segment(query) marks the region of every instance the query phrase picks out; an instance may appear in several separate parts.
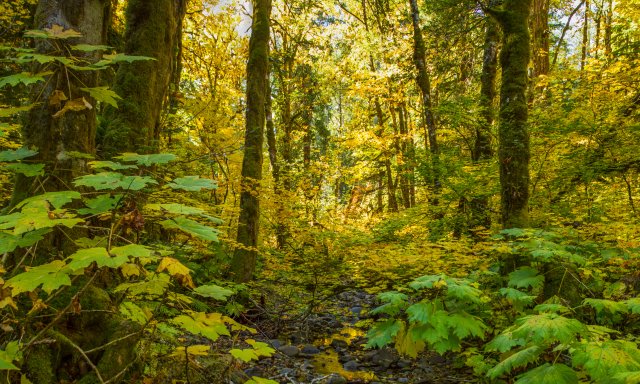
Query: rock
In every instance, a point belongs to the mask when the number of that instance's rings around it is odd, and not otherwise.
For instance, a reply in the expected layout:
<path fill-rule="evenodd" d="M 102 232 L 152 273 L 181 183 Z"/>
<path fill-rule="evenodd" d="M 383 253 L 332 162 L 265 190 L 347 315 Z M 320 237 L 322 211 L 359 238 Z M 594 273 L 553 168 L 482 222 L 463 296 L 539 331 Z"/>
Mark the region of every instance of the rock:
<path fill-rule="evenodd" d="M 346 362 L 343 366 L 343 368 L 347 371 L 356 371 L 358 370 L 360 365 L 359 365 L 357 361 L 353 360 Z"/>
<path fill-rule="evenodd" d="M 359 316 L 363 309 L 363 308 L 359 306 L 355 306 L 350 308 L 350 312 L 356 316 Z"/>
<path fill-rule="evenodd" d="M 280 347 L 279 346 L 278 351 L 285 355 L 290 357 L 294 357 L 299 355 L 300 351 L 297 346 L 291 345 L 284 345 Z"/>
<path fill-rule="evenodd" d="M 394 351 L 389 348 L 385 348 L 377 351 L 371 358 L 371 362 L 376 365 L 385 368 L 389 368 L 392 364 L 398 360 L 398 358 Z"/>
<path fill-rule="evenodd" d="M 268 340 L 268 342 L 273 348 L 277 349 L 283 345 L 281 341 L 277 339 L 271 339 L 273 340 Z"/>
<path fill-rule="evenodd" d="M 348 348 L 348 344 L 345 340 L 337 339 L 333 339 L 330 344 L 332 348 L 337 349 L 346 349 Z"/>
<path fill-rule="evenodd" d="M 349 361 L 355 360 L 355 358 L 349 354 L 347 353 L 348 354 L 339 355 L 338 360 L 339 362 L 344 363 L 348 362 Z"/>
<path fill-rule="evenodd" d="M 326 383 L 329 384 L 346 384 L 347 382 L 347 380 L 339 374 L 333 373 L 328 378 Z"/>
<path fill-rule="evenodd" d="M 279 370 L 279 374 L 285 376 L 291 376 L 294 374 L 295 370 L 292 368 L 282 368 Z"/>
<path fill-rule="evenodd" d="M 316 346 L 309 344 L 303 346 L 300 352 L 303 356 L 304 355 L 308 356 L 317 354 L 321 352 Z"/>
<path fill-rule="evenodd" d="M 408 383 L 409 381 L 409 379 L 407 378 L 398 378 L 397 381 L 399 383 Z"/>
<path fill-rule="evenodd" d="M 263 370 L 258 367 L 251 367 L 244 370 L 244 374 L 249 377 L 257 376 L 260 377 L 264 376 L 264 374 Z"/>
<path fill-rule="evenodd" d="M 404 368 L 409 367 L 412 363 L 410 360 L 402 359 L 397 362 L 397 366 L 400 368 Z"/>

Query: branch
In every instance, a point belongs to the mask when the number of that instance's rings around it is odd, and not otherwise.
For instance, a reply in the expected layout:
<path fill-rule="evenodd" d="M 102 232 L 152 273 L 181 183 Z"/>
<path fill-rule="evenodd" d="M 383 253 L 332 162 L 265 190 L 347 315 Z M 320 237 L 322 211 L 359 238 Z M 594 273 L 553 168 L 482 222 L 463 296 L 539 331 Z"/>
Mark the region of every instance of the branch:
<path fill-rule="evenodd" d="M 568 29 L 573 16 L 574 16 L 581 7 L 585 4 L 585 0 L 582 0 L 572 11 L 569 16 L 567 21 L 562 31 L 562 32 L 555 49 L 554 56 L 551 66 L 555 66 L 557 59 L 560 47 L 563 42 L 566 33 Z"/>

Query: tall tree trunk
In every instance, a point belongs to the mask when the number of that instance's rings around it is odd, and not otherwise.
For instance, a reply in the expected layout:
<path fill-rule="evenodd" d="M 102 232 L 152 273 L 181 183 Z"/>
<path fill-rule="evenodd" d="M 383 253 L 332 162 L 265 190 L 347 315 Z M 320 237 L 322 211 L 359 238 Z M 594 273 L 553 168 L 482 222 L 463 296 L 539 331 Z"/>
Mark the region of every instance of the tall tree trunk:
<path fill-rule="evenodd" d="M 106 158 L 121 152 L 155 152 L 158 148 L 160 136 L 160 117 L 174 71 L 177 44 L 177 40 L 180 35 L 178 28 L 185 13 L 185 0 L 129 0 L 126 9 L 125 54 L 151 57 L 155 60 L 122 63 L 117 72 L 113 88 L 122 98 L 118 109 L 107 107 L 104 114 L 105 123 L 101 130 L 101 149 L 102 157 Z"/>
<path fill-rule="evenodd" d="M 71 76 L 64 70 L 60 69 L 51 75 L 51 79 L 34 87 L 31 101 L 40 103 L 28 113 L 23 129 L 24 146 L 37 148 L 39 154 L 31 159 L 45 164 L 47 177 L 44 182 L 37 182 L 32 178 L 17 174 L 11 206 L 37 192 L 47 192 L 71 189 L 72 179 L 86 172 L 86 160 L 73 157 L 68 153 L 75 152 L 95 154 L 96 118 L 96 102 L 79 88 L 97 86 L 97 74 L 91 71 L 73 71 Z M 60 25 L 66 29 L 73 29 L 82 33 L 82 37 L 65 41 L 71 44 L 81 43 L 97 45 L 104 44 L 106 38 L 110 0 L 79 0 L 73 1 L 51 0 L 41 0 L 38 5 L 35 18 L 36 29 L 50 28 L 54 25 Z M 77 111 L 69 111 L 59 117 L 52 117 L 59 110 L 49 102 L 56 92 L 63 92 L 69 101 L 78 101 L 81 106 L 84 100 L 89 104 L 87 108 Z M 36 48 L 39 53 L 51 53 L 51 45 L 47 40 L 36 43 Z M 84 58 L 89 61 L 96 60 L 95 54 L 87 53 Z M 55 53 L 64 57 L 66 52 Z"/>
<path fill-rule="evenodd" d="M 580 71 L 584 70 L 586 62 L 589 46 L 589 20 L 590 4 L 589 0 L 586 0 L 585 3 L 584 17 L 583 21 L 582 38 L 581 56 L 580 67 Z"/>
<path fill-rule="evenodd" d="M 257 259 L 258 249 L 260 209 L 259 205 L 260 199 L 259 189 L 262 176 L 264 130 L 265 124 L 265 99 L 268 85 L 267 80 L 269 53 L 269 38 L 271 6 L 271 0 L 255 0 L 254 5 L 252 29 L 249 46 L 249 57 L 247 65 L 247 97 L 244 157 L 242 167 L 242 186 L 237 241 L 242 246 L 236 249 L 231 266 L 234 279 L 239 282 L 249 281 L 253 276 Z"/>
<path fill-rule="evenodd" d="M 420 26 L 420 18 L 417 0 L 410 0 L 411 13 L 412 17 L 414 42 L 414 51 L 413 58 L 417 73 L 416 80 L 422 95 L 422 104 L 425 124 L 427 129 L 429 146 L 433 171 L 433 175 L 432 182 L 433 182 L 434 194 L 438 195 L 441 185 L 440 176 L 439 149 L 437 141 L 437 132 L 435 120 L 432 108 L 432 105 L 429 74 L 426 67 L 426 50 Z M 437 198 L 431 201 L 437 202 Z"/>
<path fill-rule="evenodd" d="M 502 70 L 502 82 L 500 94 L 499 149 L 498 153 L 500 165 L 501 203 L 502 223 L 505 228 L 516 227 L 526 227 L 529 223 L 528 207 L 529 195 L 529 168 L 530 154 L 529 135 L 527 126 L 528 108 L 526 95 L 528 78 L 527 72 L 530 56 L 530 39 L 528 27 L 528 21 L 532 0 L 505 0 L 503 9 L 493 12 L 502 28 L 504 38 L 500 59 Z"/>
<path fill-rule="evenodd" d="M 475 132 L 475 137 L 474 148 L 472 152 L 472 162 L 477 163 L 483 161 L 490 160 L 493 156 L 493 151 L 491 145 L 491 133 L 493 128 L 495 117 L 495 112 L 494 103 L 496 96 L 496 83 L 498 64 L 498 56 L 500 36 L 499 28 L 496 22 L 493 18 L 487 18 L 486 25 L 481 82 L 480 105 L 482 114 L 480 123 Z M 491 224 L 491 219 L 488 212 L 488 196 L 481 196 L 472 198 L 470 204 L 472 219 L 471 228 L 480 225 L 488 228 Z"/>
<path fill-rule="evenodd" d="M 613 0 L 609 0 L 605 19 L 604 43 L 605 49 L 605 56 L 608 60 L 612 58 L 612 33 L 613 11 Z"/>
<path fill-rule="evenodd" d="M 531 25 L 533 48 L 532 46 L 533 56 L 533 76 L 548 75 L 550 66 L 549 55 L 550 44 L 549 35 L 549 0 L 533 0 L 533 7 Z"/>

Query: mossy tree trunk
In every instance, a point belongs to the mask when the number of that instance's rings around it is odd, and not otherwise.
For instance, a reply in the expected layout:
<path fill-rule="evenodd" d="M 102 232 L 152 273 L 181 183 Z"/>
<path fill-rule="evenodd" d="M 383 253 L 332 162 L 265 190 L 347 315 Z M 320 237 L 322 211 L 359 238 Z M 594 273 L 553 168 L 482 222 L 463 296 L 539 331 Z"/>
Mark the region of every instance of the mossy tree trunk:
<path fill-rule="evenodd" d="M 253 276 L 255 269 L 258 253 L 257 249 L 259 236 L 260 202 L 260 184 L 262 177 L 264 130 L 265 126 L 265 102 L 268 86 L 267 79 L 269 55 L 269 39 L 271 4 L 271 0 L 254 0 L 252 29 L 249 46 L 249 57 L 247 65 L 247 95 L 244 156 L 242 167 L 242 189 L 240 203 L 240 213 L 238 226 L 237 241 L 241 246 L 235 251 L 231 266 L 234 279 L 239 282 L 249 281 Z"/>
<path fill-rule="evenodd" d="M 501 26 L 503 34 L 503 45 L 500 57 L 500 62 L 502 69 L 502 81 L 500 93 L 499 133 L 499 147 L 498 154 L 500 166 L 501 200 L 502 223 L 504 228 L 517 227 L 527 227 L 529 223 L 528 207 L 529 197 L 529 182 L 530 140 L 527 126 L 528 108 L 526 93 L 527 89 L 528 75 L 527 71 L 530 58 L 530 38 L 528 24 L 532 0 L 506 0 L 501 10 L 491 11 Z"/>
<path fill-rule="evenodd" d="M 45 173 L 47 177 L 43 180 L 17 175 L 11 206 L 36 193 L 47 192 L 71 189 L 73 179 L 86 171 L 86 160 L 72 155 L 76 152 L 95 155 L 96 116 L 95 101 L 85 92 L 79 89 L 83 87 L 93 87 L 97 85 L 97 74 L 89 71 L 75 71 L 70 75 L 62 68 L 58 68 L 48 81 L 41 83 L 32 89 L 32 102 L 40 103 L 27 114 L 23 127 L 23 143 L 25 147 L 36 147 L 39 153 L 32 160 L 46 164 Z M 59 41 L 60 44 L 105 44 L 107 28 L 107 16 L 110 11 L 110 0 L 41 0 L 38 4 L 34 25 L 36 29 L 48 28 L 57 25 L 80 32 L 83 36 L 79 38 Z M 61 109 L 61 103 L 54 100 L 60 97 L 62 91 L 68 101 L 86 106 L 83 110 L 67 112 L 53 117 Z M 51 41 L 46 40 L 36 42 L 37 51 L 44 54 L 51 53 L 54 48 Z M 90 61 L 98 59 L 94 54 L 86 54 L 85 59 Z"/>
<path fill-rule="evenodd" d="M 128 0 L 126 11 L 125 54 L 130 55 L 151 57 L 155 60 L 131 62 L 121 64 L 116 74 L 113 89 L 122 98 L 117 109 L 110 107 L 105 110 L 103 127 L 101 127 L 100 150 L 102 157 L 107 158 L 121 152 L 157 152 L 160 135 L 160 118 L 173 74 L 175 74 L 177 41 L 180 35 L 179 27 L 185 12 L 185 0 Z"/>
<path fill-rule="evenodd" d="M 498 56 L 500 41 L 500 34 L 499 27 L 495 20 L 489 17 L 486 21 L 485 34 L 485 39 L 483 51 L 483 63 L 481 75 L 481 86 L 480 97 L 481 117 L 479 126 L 475 130 L 475 136 L 474 147 L 472 153 L 472 162 L 477 163 L 490 160 L 493 156 L 493 152 L 491 138 L 496 115 L 494 104 L 497 94 L 496 87 L 496 83 L 498 64 Z M 473 198 L 470 203 L 471 213 L 472 216 L 470 228 L 478 226 L 490 227 L 491 223 L 491 219 L 488 210 L 488 196 L 481 195 Z"/>
<path fill-rule="evenodd" d="M 417 0 L 410 0 L 411 14 L 412 18 L 414 47 L 413 59 L 417 72 L 416 81 L 421 92 L 422 97 L 423 117 L 427 129 L 429 150 L 431 154 L 431 160 L 433 171 L 432 181 L 435 195 L 439 192 L 441 183 L 440 176 L 439 151 L 437 136 L 437 129 L 432 104 L 429 73 L 426 66 L 426 49 L 420 26 L 420 15 Z M 431 200 L 437 204 L 437 197 Z"/>

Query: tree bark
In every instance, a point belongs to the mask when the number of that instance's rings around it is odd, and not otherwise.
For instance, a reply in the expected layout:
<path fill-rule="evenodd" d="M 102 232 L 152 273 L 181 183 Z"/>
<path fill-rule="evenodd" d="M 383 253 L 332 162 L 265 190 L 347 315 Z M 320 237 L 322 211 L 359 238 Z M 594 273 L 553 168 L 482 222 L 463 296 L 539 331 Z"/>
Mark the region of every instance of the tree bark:
<path fill-rule="evenodd" d="M 498 153 L 500 166 L 501 202 L 502 223 L 504 228 L 519 227 L 527 227 L 529 223 L 528 205 L 529 199 L 529 182 L 530 140 L 527 126 L 528 108 L 526 95 L 528 78 L 527 72 L 530 56 L 530 37 L 528 27 L 528 21 L 532 0 L 505 0 L 503 10 L 493 12 L 501 26 L 503 33 L 503 45 L 500 57 L 500 61 L 502 69 L 502 83 L 500 92 L 499 133 L 499 149 Z"/>
<path fill-rule="evenodd" d="M 550 44 L 549 35 L 549 0 L 533 0 L 532 20 L 531 21 L 533 61 L 533 74 L 535 78 L 542 75 L 548 75 L 550 66 L 549 55 Z"/>
<path fill-rule="evenodd" d="M 113 89 L 122 98 L 117 109 L 112 107 L 106 108 L 104 114 L 105 123 L 101 128 L 100 151 L 104 159 L 121 152 L 134 152 L 149 153 L 158 151 L 160 135 L 160 117 L 172 77 L 175 73 L 177 41 L 180 35 L 179 26 L 185 14 L 185 0 L 129 0 L 126 10 L 125 54 L 130 55 L 151 57 L 155 60 L 122 63 L 117 72 Z"/>
<path fill-rule="evenodd" d="M 583 71 L 585 67 L 588 52 L 589 44 L 589 20 L 590 4 L 589 0 L 585 0 L 585 6 L 583 22 L 582 35 L 581 59 L 580 64 L 580 70 Z"/>
<path fill-rule="evenodd" d="M 429 74 L 426 67 L 426 50 L 425 45 L 420 27 L 420 18 L 417 0 L 410 0 L 411 13 L 413 26 L 414 48 L 413 59 L 417 72 L 416 81 L 421 92 L 422 96 L 423 117 L 427 129 L 428 137 L 429 150 L 431 154 L 431 160 L 433 171 L 432 183 L 435 195 L 439 192 L 441 184 L 440 178 L 439 149 L 437 139 L 437 129 L 433 112 L 431 95 Z M 432 202 L 438 200 L 433 198 Z"/>
<path fill-rule="evenodd" d="M 481 82 L 480 105 L 482 114 L 480 123 L 475 132 L 475 137 L 474 148 L 472 154 L 472 161 L 476 163 L 489 160 L 493 157 L 493 152 L 491 144 L 491 135 L 495 119 L 495 113 L 494 102 L 496 98 L 496 83 L 498 64 L 498 57 L 500 38 L 499 26 L 493 18 L 487 18 L 486 25 Z M 491 219 L 488 213 L 488 196 L 480 196 L 472 198 L 470 205 L 472 218 L 471 228 L 480 225 L 488 228 L 491 224 Z"/>
<path fill-rule="evenodd" d="M 271 0 L 255 0 L 254 7 L 252 29 L 249 46 L 249 57 L 247 65 L 247 96 L 244 157 L 242 167 L 242 188 L 240 202 L 240 213 L 238 226 L 237 241 L 241 246 L 235 250 L 231 266 L 234 280 L 238 282 L 245 282 L 251 279 L 255 271 L 258 253 L 257 249 L 259 236 L 260 202 L 260 183 L 262 178 L 263 150 L 265 119 L 265 98 L 267 90 L 267 80 L 269 53 L 269 38 L 271 6 Z"/>
<path fill-rule="evenodd" d="M 31 109 L 26 118 L 23 128 L 24 147 L 36 147 L 39 153 L 31 159 L 45 164 L 46 177 L 43 182 L 36 183 L 35 179 L 18 174 L 10 206 L 38 192 L 47 192 L 72 189 L 71 180 L 87 171 L 86 160 L 71 156 L 71 151 L 95 155 L 96 117 L 96 101 L 79 88 L 97 86 L 97 73 L 90 71 L 74 71 L 70 76 L 66 69 L 58 68 L 48 81 L 41 83 L 32 90 L 32 101 L 40 104 Z M 106 0 L 75 0 L 71 1 L 53 0 L 41 0 L 38 5 L 35 18 L 35 28 L 41 29 L 59 25 L 66 29 L 73 29 L 83 34 L 81 38 L 65 40 L 65 44 L 87 44 L 100 45 L 106 42 L 107 24 L 105 16 L 109 14 L 110 2 Z M 69 102 L 77 101 L 86 105 L 85 109 L 78 111 L 69 111 L 58 117 L 53 117 L 59 110 L 59 106 L 51 100 L 56 91 L 64 93 Z M 44 54 L 51 53 L 51 42 L 43 41 L 36 44 L 37 51 Z M 84 59 L 91 61 L 98 60 L 94 53 L 87 53 Z M 64 56 L 66 52 L 59 52 L 55 53 Z"/>

